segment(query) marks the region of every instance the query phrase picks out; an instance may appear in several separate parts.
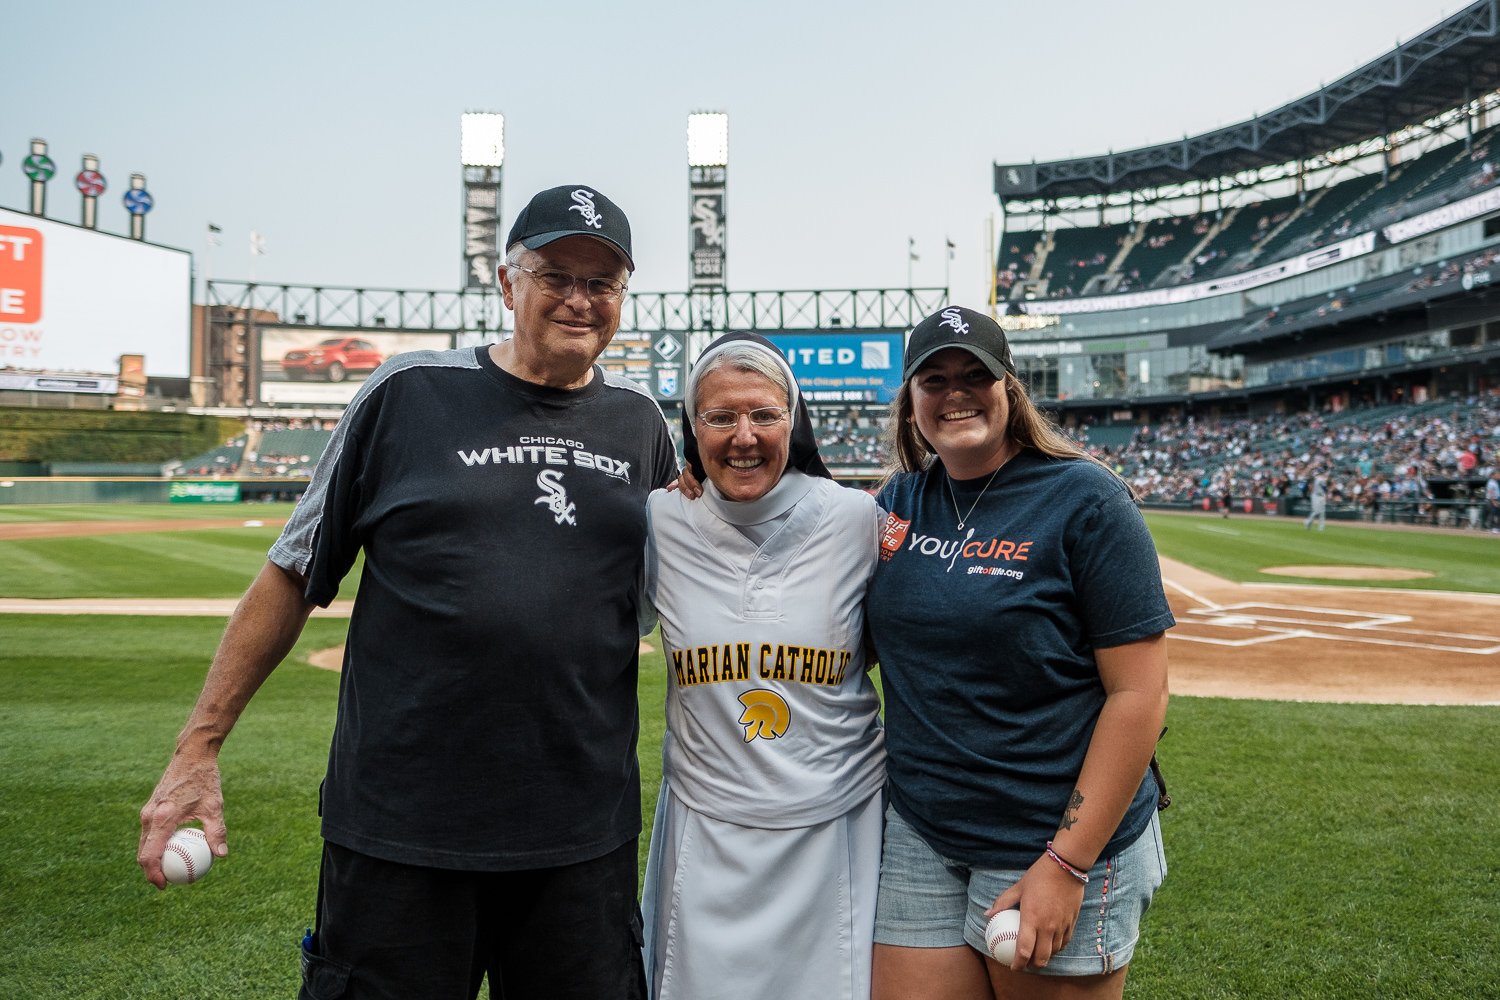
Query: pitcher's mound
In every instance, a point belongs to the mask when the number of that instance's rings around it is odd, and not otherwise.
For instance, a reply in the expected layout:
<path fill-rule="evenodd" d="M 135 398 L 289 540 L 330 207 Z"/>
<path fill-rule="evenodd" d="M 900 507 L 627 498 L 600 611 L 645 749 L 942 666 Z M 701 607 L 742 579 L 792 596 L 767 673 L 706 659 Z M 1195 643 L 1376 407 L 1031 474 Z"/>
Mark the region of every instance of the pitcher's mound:
<path fill-rule="evenodd" d="M 1289 565 L 1263 568 L 1258 572 L 1270 575 L 1343 580 L 1403 580 L 1427 578 L 1434 575 L 1430 572 L 1403 568 L 1337 565 Z"/>

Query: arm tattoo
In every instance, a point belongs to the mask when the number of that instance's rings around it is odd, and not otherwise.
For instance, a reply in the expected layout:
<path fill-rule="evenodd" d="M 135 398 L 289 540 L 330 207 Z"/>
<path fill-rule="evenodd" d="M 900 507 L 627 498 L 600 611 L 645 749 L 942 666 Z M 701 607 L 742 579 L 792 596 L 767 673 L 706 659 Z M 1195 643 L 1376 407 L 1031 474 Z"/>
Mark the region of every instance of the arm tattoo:
<path fill-rule="evenodd" d="M 1083 795 L 1075 788 L 1071 795 L 1063 817 L 1060 823 L 1060 829 L 1065 830 L 1071 829 L 1078 820 L 1077 811 L 1084 801 Z"/>

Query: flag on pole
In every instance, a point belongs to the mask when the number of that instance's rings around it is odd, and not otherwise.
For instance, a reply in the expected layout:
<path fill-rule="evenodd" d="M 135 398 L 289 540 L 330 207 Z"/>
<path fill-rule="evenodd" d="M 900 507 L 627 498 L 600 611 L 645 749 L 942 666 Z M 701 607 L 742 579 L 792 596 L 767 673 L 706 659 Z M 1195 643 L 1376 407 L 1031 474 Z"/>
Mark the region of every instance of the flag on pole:
<path fill-rule="evenodd" d="M 909 259 L 912 261 L 917 261 L 921 259 L 916 251 L 914 238 L 909 237 Z"/>
<path fill-rule="evenodd" d="M 250 235 L 250 253 L 254 256 L 259 256 L 266 255 L 265 241 L 263 235 L 255 230 L 251 230 Z"/>
<path fill-rule="evenodd" d="M 948 259 L 953 259 L 955 255 L 956 245 L 950 238 L 945 237 L 946 249 L 947 249 Z"/>
<path fill-rule="evenodd" d="M 208 242 L 210 246 L 221 246 L 223 241 L 219 238 L 223 230 L 216 225 L 210 222 L 207 226 L 208 234 Z"/>

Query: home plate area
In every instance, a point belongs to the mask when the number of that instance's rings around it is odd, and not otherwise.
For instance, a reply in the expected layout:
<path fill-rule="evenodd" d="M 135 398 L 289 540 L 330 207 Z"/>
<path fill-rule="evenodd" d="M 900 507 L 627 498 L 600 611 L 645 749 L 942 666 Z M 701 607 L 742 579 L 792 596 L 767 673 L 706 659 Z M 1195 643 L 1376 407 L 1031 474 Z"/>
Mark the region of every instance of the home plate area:
<path fill-rule="evenodd" d="M 1412 618 L 1408 615 L 1271 603 L 1245 602 L 1231 605 L 1188 608 L 1171 633 L 1174 639 L 1225 646 L 1247 646 L 1297 639 L 1311 639 L 1339 643 L 1361 643 L 1436 651 L 1482 655 L 1500 654 L 1500 636 L 1412 628 Z"/>
<path fill-rule="evenodd" d="M 1168 631 L 1170 687 L 1173 695 L 1398 704 L 1500 705 L 1500 595 L 1304 584 L 1235 583 L 1163 557 L 1163 581 L 1177 625 Z"/>

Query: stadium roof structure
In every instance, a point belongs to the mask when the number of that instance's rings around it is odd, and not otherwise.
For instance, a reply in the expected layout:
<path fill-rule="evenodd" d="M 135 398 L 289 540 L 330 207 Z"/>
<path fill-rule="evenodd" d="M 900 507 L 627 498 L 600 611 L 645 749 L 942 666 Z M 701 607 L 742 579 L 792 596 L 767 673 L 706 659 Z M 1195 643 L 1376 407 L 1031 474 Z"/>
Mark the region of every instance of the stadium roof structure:
<path fill-rule="evenodd" d="M 1098 156 L 1043 162 L 994 165 L 994 191 L 1003 203 L 1042 201 L 1151 188 L 1222 177 L 1296 161 L 1382 136 L 1402 127 L 1425 121 L 1500 87 L 1500 0 L 1479 0 L 1375 60 L 1315 92 L 1268 113 L 1237 124 L 1178 141 Z"/>

